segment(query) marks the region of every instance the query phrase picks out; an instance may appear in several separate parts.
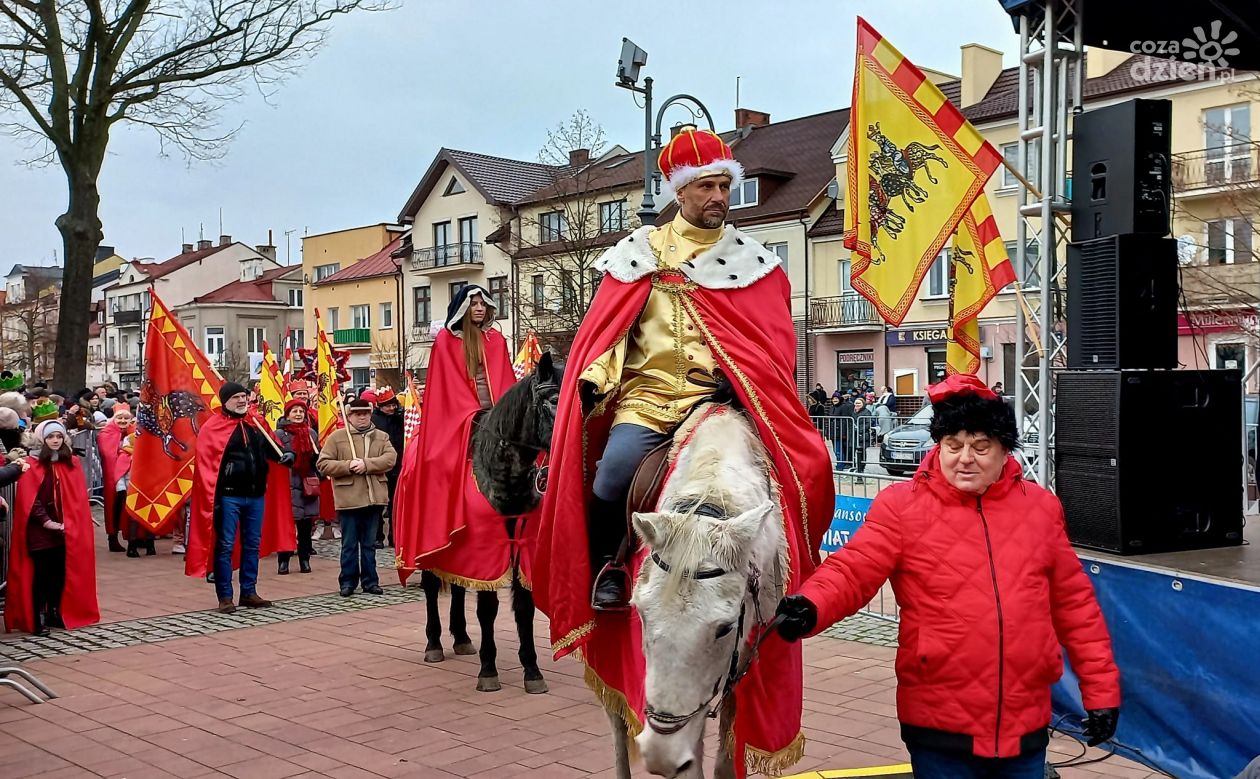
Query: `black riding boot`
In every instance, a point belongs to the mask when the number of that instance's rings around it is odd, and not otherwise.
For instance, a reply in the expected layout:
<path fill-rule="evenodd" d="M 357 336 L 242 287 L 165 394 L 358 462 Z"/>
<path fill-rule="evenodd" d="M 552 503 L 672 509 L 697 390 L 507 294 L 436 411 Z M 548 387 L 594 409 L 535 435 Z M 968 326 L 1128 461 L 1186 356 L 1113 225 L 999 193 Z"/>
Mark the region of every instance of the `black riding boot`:
<path fill-rule="evenodd" d="M 277 557 L 278 569 L 277 571 L 278 575 L 289 575 L 289 566 L 291 553 L 282 553 Z"/>
<path fill-rule="evenodd" d="M 310 556 L 299 553 L 299 569 L 301 573 L 311 573 L 312 569 L 310 563 Z"/>
<path fill-rule="evenodd" d="M 588 513 L 588 531 L 591 543 L 591 561 L 595 577 L 592 594 L 592 609 L 599 611 L 615 611 L 629 608 L 630 588 L 628 569 L 624 564 L 616 565 L 616 558 L 626 534 L 624 501 L 607 501 L 593 496 Z"/>

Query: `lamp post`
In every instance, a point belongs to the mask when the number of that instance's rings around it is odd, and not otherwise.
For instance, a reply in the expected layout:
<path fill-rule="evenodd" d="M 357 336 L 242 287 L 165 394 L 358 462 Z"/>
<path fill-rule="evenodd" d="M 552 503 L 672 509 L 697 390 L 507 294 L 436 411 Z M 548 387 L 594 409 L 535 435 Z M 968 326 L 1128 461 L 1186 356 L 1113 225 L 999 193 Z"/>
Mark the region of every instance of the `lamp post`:
<path fill-rule="evenodd" d="M 653 119 L 652 78 L 647 76 L 642 87 L 638 86 L 639 71 L 646 63 L 648 53 L 624 37 L 615 86 L 644 95 L 644 194 L 638 214 L 642 224 L 652 224 L 659 213 L 654 200 L 659 174 L 656 165 L 656 157 L 661 145 L 661 127 L 666 110 L 675 105 L 684 105 L 695 120 L 702 117 L 707 121 L 709 129 L 715 133 L 714 123 L 708 109 L 696 97 L 686 94 L 677 94 L 664 101 Z"/>

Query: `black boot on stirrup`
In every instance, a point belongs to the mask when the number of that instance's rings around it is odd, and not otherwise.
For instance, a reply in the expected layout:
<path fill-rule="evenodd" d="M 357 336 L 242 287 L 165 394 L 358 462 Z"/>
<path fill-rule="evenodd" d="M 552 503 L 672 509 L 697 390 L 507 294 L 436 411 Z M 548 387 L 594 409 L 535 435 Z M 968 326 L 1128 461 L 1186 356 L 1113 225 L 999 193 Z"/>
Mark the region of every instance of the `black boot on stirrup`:
<path fill-rule="evenodd" d="M 591 604 L 595 611 L 618 611 L 628 609 L 630 600 L 630 579 L 629 570 L 624 560 L 617 560 L 625 534 L 624 503 L 604 500 L 596 497 L 592 499 L 588 516 L 588 529 L 591 539 L 591 559 L 595 577 L 593 585 Z"/>

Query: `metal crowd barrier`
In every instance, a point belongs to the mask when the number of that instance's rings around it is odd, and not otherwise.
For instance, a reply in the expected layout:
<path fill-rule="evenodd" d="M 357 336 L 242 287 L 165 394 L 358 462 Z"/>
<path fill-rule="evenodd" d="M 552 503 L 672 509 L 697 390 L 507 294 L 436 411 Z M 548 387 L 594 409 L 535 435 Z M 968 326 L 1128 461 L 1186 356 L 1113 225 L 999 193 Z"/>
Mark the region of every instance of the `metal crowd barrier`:
<path fill-rule="evenodd" d="M 71 448 L 80 459 L 85 475 L 89 499 L 93 503 L 104 505 L 104 482 L 103 468 L 97 442 L 98 430 L 80 430 L 70 433 Z"/>
<path fill-rule="evenodd" d="M 882 447 L 887 434 L 907 424 L 911 416 L 864 416 L 856 418 L 836 416 L 811 415 L 812 422 L 827 443 L 834 467 L 838 470 L 852 470 L 860 465 L 863 472 L 887 474 L 889 466 L 898 471 L 912 472 L 920 462 L 926 448 L 909 440 L 898 440 Z"/>
<path fill-rule="evenodd" d="M 836 471 L 834 475 L 837 496 L 873 499 L 884 489 L 900 482 L 908 481 L 911 477 L 901 477 L 875 473 L 869 471 L 861 473 Z M 860 613 L 893 622 L 900 622 L 899 609 L 890 583 L 885 583 L 878 593 L 866 606 L 861 609 Z"/>

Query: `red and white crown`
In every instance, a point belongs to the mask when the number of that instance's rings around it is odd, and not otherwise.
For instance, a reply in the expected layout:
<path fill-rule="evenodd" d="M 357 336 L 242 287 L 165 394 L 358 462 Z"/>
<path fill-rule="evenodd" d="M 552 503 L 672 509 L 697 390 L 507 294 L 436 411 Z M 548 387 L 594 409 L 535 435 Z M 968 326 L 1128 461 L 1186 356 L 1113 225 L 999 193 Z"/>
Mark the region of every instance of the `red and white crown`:
<path fill-rule="evenodd" d="M 743 181 L 744 173 L 742 165 L 735 160 L 729 146 L 714 133 L 691 126 L 685 126 L 662 149 L 658 157 L 658 166 L 663 176 L 662 195 L 672 200 L 676 192 L 697 179 L 717 175 L 730 176 L 733 189 Z"/>

